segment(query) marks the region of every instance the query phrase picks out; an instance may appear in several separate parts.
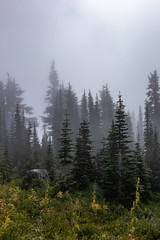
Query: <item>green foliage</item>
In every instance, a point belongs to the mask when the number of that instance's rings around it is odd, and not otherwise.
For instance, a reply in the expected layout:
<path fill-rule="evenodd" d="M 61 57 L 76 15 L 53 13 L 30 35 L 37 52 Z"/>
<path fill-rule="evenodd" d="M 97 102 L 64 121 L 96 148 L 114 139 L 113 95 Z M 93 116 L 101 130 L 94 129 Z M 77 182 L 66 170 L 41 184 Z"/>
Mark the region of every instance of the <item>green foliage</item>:
<path fill-rule="evenodd" d="M 103 240 L 101 239 L 118 239 L 122 240 L 133 239 L 137 240 L 140 239 L 148 240 L 160 239 L 160 206 L 159 195 L 155 195 L 155 200 L 144 205 L 138 203 L 138 190 L 137 190 L 135 203 L 132 208 L 131 212 L 122 205 L 116 205 L 112 203 L 107 203 L 102 199 L 98 198 L 97 193 L 97 188 L 95 185 L 93 191 L 87 194 L 83 192 L 75 192 L 72 194 L 60 191 L 53 195 L 54 188 L 50 187 L 48 183 L 43 186 L 41 191 L 31 188 L 27 191 L 20 188 L 13 182 L 0 186 L 0 239 L 4 240 L 19 239 L 23 239 L 27 240 L 32 239 L 43 239 L 47 240 L 54 239 L 66 239 L 70 240 L 91 239 Z"/>
<path fill-rule="evenodd" d="M 82 189 L 88 187 L 91 182 L 93 182 L 94 177 L 93 174 L 93 165 L 92 146 L 92 142 L 90 138 L 90 135 L 89 124 L 87 121 L 83 120 L 83 121 L 80 125 L 78 136 L 76 140 L 76 150 L 74 166 L 73 171 L 73 178 L 74 182 L 79 189 Z"/>

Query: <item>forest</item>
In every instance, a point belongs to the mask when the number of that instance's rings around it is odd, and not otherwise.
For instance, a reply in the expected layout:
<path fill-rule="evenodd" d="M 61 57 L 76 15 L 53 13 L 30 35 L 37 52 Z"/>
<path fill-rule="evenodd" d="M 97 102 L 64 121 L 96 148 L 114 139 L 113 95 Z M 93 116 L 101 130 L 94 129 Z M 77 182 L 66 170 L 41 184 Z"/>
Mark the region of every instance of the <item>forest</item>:
<path fill-rule="evenodd" d="M 106 239 L 160 239 L 160 217 L 158 213 L 160 196 L 160 97 L 159 77 L 156 70 L 149 74 L 146 84 L 146 99 L 144 99 L 144 109 L 139 105 L 137 120 L 133 114 L 126 110 L 121 91 L 117 97 L 118 101 L 114 102 L 107 84 L 103 86 L 93 98 L 91 91 L 84 91 L 80 101 L 70 83 L 66 86 L 61 84 L 53 60 L 50 69 L 45 101 L 46 105 L 42 118 L 43 126 L 43 135 L 41 140 L 37 130 L 38 122 L 34 116 L 32 106 L 27 106 L 24 102 L 23 94 L 24 92 L 16 81 L 7 73 L 7 81 L 0 81 L 0 208 L 0 234 L 2 239 Z M 49 176 L 49 182 L 36 179 L 29 181 L 26 173 L 32 169 L 46 169 Z M 31 238 L 29 233 L 33 234 Z"/>

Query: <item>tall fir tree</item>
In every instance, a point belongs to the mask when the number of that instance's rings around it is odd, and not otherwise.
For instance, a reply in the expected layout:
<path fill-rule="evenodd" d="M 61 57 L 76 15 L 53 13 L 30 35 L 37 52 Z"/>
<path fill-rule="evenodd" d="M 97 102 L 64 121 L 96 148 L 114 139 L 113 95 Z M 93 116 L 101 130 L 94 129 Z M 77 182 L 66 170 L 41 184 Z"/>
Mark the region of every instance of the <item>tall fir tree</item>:
<path fill-rule="evenodd" d="M 11 157 L 9 153 L 8 147 L 7 145 L 4 149 L 2 157 L 0 164 L 0 174 L 1 172 L 2 182 L 3 184 L 10 181 L 11 180 L 12 166 L 11 161 Z"/>
<path fill-rule="evenodd" d="M 56 98 L 57 92 L 59 88 L 59 81 L 58 77 L 57 72 L 55 69 L 55 65 L 53 60 L 50 68 L 49 79 L 49 84 L 45 99 L 47 104 L 48 104 L 46 108 L 45 109 L 45 117 L 43 117 L 43 121 L 45 125 L 46 123 L 49 133 L 50 131 L 50 136 L 54 137 L 52 136 L 54 135 L 52 129 L 53 131 L 54 117 L 55 100 Z"/>
<path fill-rule="evenodd" d="M 134 157 L 136 161 L 136 173 L 137 179 L 139 176 L 140 180 L 139 188 L 141 199 L 147 200 L 146 199 L 148 198 L 150 191 L 151 187 L 150 182 L 150 175 L 149 170 L 146 165 L 145 162 L 144 155 L 142 150 L 140 146 L 140 139 L 138 134 L 137 141 L 135 144 Z"/>
<path fill-rule="evenodd" d="M 59 140 L 60 146 L 59 152 L 58 155 L 59 162 L 61 169 L 61 175 L 60 177 L 63 182 L 67 182 L 69 181 L 71 176 L 70 175 L 73 163 L 73 152 L 72 135 L 72 131 L 70 127 L 70 118 L 69 120 L 68 115 L 66 112 L 65 117 L 65 118 L 62 124 L 61 137 Z"/>
<path fill-rule="evenodd" d="M 149 110 L 148 103 L 146 100 L 145 105 L 145 109 L 144 126 L 144 148 L 145 156 L 145 160 L 147 167 L 151 169 L 153 153 L 153 128 L 150 115 Z"/>
<path fill-rule="evenodd" d="M 81 103 L 81 122 L 84 120 L 88 121 L 88 104 L 87 97 L 84 89 L 84 92 L 82 96 Z"/>
<path fill-rule="evenodd" d="M 102 153 L 101 151 L 101 156 L 103 160 L 102 169 L 103 176 L 102 181 L 102 186 L 105 194 L 105 198 L 114 200 L 118 199 L 119 195 L 118 197 L 119 178 L 119 171 L 120 171 L 118 162 L 119 156 L 119 152 L 117 140 L 117 129 L 115 125 L 114 121 L 112 121 L 112 124 L 110 129 L 109 132 L 107 140 L 107 144 L 104 149 Z"/>
<path fill-rule="evenodd" d="M 92 181 L 93 183 L 94 177 L 93 165 L 92 146 L 92 141 L 90 138 L 91 136 L 89 128 L 89 122 L 88 122 L 84 120 L 83 121 L 80 125 L 78 136 L 76 139 L 76 150 L 74 163 L 73 174 L 73 179 L 74 183 L 77 188 L 82 189 L 87 188 Z"/>
<path fill-rule="evenodd" d="M 141 106 L 139 106 L 138 118 L 137 125 L 137 138 L 139 135 L 140 147 L 143 148 L 144 144 L 144 134 L 143 130 L 144 132 L 143 127 L 143 115 Z"/>
<path fill-rule="evenodd" d="M 72 87 L 70 83 L 69 83 L 68 87 L 65 92 L 65 104 L 66 110 L 69 116 L 71 127 L 73 132 L 73 136 L 74 140 L 77 134 L 79 122 L 79 117 L 78 106 L 76 93 L 72 90 Z"/>
<path fill-rule="evenodd" d="M 135 189 L 136 185 L 136 175 L 135 160 L 134 160 L 132 152 L 129 147 L 130 141 L 127 139 L 129 138 L 128 133 L 128 127 L 126 121 L 125 105 L 123 103 L 121 94 L 119 94 L 119 98 L 118 103 L 117 101 L 118 106 L 115 117 L 115 126 L 117 130 L 117 134 L 116 139 L 117 143 L 118 155 L 118 178 L 119 176 L 118 185 L 118 199 L 122 201 L 124 198 L 126 202 L 129 202 L 134 196 Z"/>
<path fill-rule="evenodd" d="M 150 76 L 148 76 L 149 83 L 148 86 L 148 92 L 145 94 L 147 95 L 148 109 L 150 115 L 153 128 L 157 127 L 156 128 L 158 132 L 159 135 L 160 133 L 160 121 L 159 123 L 160 115 L 160 91 L 159 82 L 159 78 L 157 74 L 157 72 L 155 69 L 154 73 L 150 73 Z"/>
<path fill-rule="evenodd" d="M 56 175 L 55 170 L 54 158 L 53 151 L 53 147 L 51 138 L 50 136 L 47 142 L 45 154 L 44 163 L 44 167 L 47 171 L 49 175 L 50 180 L 53 182 L 55 179 L 55 173 Z"/>
<path fill-rule="evenodd" d="M 114 106 L 113 100 L 108 88 L 107 83 L 104 87 L 103 85 L 101 92 L 100 90 L 100 101 L 101 117 L 101 125 L 102 137 L 104 134 L 106 138 L 108 134 L 108 132 L 112 123 L 112 121 L 114 118 L 115 111 Z"/>

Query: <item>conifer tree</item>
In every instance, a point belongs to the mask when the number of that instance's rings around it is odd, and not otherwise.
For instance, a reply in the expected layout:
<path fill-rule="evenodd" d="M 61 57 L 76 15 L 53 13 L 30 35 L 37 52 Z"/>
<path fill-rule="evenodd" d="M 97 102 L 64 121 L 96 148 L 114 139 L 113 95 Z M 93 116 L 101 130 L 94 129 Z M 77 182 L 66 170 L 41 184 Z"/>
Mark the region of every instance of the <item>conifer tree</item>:
<path fill-rule="evenodd" d="M 83 121 L 80 125 L 78 136 L 76 139 L 76 150 L 74 164 L 73 173 L 73 180 L 76 185 L 79 189 L 82 189 L 88 187 L 91 182 L 93 182 L 94 177 L 93 174 L 93 165 L 92 146 L 92 142 L 90 138 L 91 136 L 89 128 L 89 124 L 87 121 L 83 120 Z"/>
<path fill-rule="evenodd" d="M 103 85 L 101 92 L 100 90 L 100 99 L 101 115 L 101 120 L 102 128 L 101 126 L 102 132 L 102 136 L 105 132 L 105 136 L 107 137 L 108 132 L 112 123 L 112 119 L 113 121 L 115 111 L 114 110 L 114 105 L 113 100 L 109 91 L 108 88 L 107 83 L 104 87 Z"/>
<path fill-rule="evenodd" d="M 157 73 L 156 69 L 153 74 L 151 72 L 149 77 L 148 75 L 149 82 L 148 87 L 147 97 L 148 109 L 151 119 L 151 122 L 154 129 L 156 127 L 159 135 L 160 133 L 160 121 L 159 123 L 160 115 L 160 93 L 159 80 L 158 80 L 159 78 L 157 74 Z"/>
<path fill-rule="evenodd" d="M 65 117 L 65 118 L 62 124 L 61 137 L 59 140 L 60 145 L 59 154 L 58 152 L 58 157 L 61 169 L 61 178 L 63 182 L 68 181 L 68 178 L 70 178 L 70 172 L 72 167 L 73 161 L 73 148 L 71 134 L 72 136 L 72 131 L 70 127 L 70 118 L 69 120 L 68 115 L 66 112 Z"/>
<path fill-rule="evenodd" d="M 52 127 L 52 131 L 53 135 L 52 138 L 53 142 L 54 152 L 57 153 L 59 149 L 59 143 L 58 139 L 60 138 L 61 130 L 62 123 L 64 119 L 64 97 L 65 91 L 63 87 L 64 86 L 60 86 L 60 88 L 57 92 L 55 100 L 54 109 L 53 118 L 54 116 Z"/>
<path fill-rule="evenodd" d="M 122 201 L 124 198 L 126 202 L 131 200 L 134 195 L 134 193 L 136 185 L 136 166 L 135 161 L 133 157 L 132 152 L 129 147 L 130 141 L 127 139 L 129 138 L 128 133 L 128 129 L 126 121 L 126 117 L 125 110 L 124 112 L 125 107 L 123 103 L 121 94 L 119 94 L 118 106 L 115 117 L 115 125 L 117 133 L 116 140 L 117 144 L 118 156 L 118 179 L 119 177 L 118 184 L 118 199 Z"/>
<path fill-rule="evenodd" d="M 54 115 L 55 101 L 58 89 L 59 89 L 59 81 L 57 73 L 55 69 L 55 65 L 53 60 L 50 68 L 49 79 L 49 84 L 45 99 L 48 105 L 45 110 L 44 114 L 47 116 L 43 117 L 43 121 L 47 126 L 51 136 L 53 137 L 53 133 L 52 129 L 54 122 Z"/>
<path fill-rule="evenodd" d="M 107 140 L 108 139 L 107 145 L 105 149 L 107 149 L 102 153 L 103 161 L 102 170 L 103 176 L 102 183 L 103 181 L 102 187 L 103 185 L 104 192 L 107 199 L 118 199 L 119 195 L 118 197 L 119 178 L 119 171 L 120 171 L 118 162 L 119 156 L 119 152 L 117 138 L 117 129 L 115 125 L 114 121 L 112 121 L 111 130 L 110 128 Z"/>
<path fill-rule="evenodd" d="M 145 164 L 144 155 L 140 146 L 140 139 L 138 135 L 137 143 L 136 141 L 135 146 L 134 157 L 136 161 L 136 173 L 137 179 L 139 176 L 140 180 L 139 189 L 141 198 L 145 200 L 146 196 L 147 198 L 151 187 L 150 183 L 150 179 L 149 170 Z"/>
<path fill-rule="evenodd" d="M 44 167 L 47 171 L 49 175 L 50 180 L 53 181 L 54 181 L 55 177 L 55 169 L 54 160 L 53 149 L 52 144 L 51 137 L 49 137 L 46 148 L 46 150 L 44 162 Z"/>
<path fill-rule="evenodd" d="M 148 102 L 146 100 L 145 105 L 145 111 L 144 128 L 144 148 L 145 156 L 145 160 L 147 167 L 151 169 L 153 153 L 153 128 L 151 120 L 148 106 Z"/>
<path fill-rule="evenodd" d="M 94 122 L 95 114 L 94 107 L 94 103 L 92 95 L 90 90 L 89 89 L 88 98 L 88 102 L 89 116 L 89 121 L 91 134 L 93 134 L 95 126 Z"/>
<path fill-rule="evenodd" d="M 94 130 L 92 134 L 93 134 L 93 136 L 94 144 L 95 148 L 99 148 L 100 147 L 101 135 L 101 127 L 100 112 L 100 108 L 98 96 L 96 93 L 96 99 L 94 109 Z"/>
<path fill-rule="evenodd" d="M 2 178 L 2 183 L 4 184 L 5 182 L 9 182 L 11 179 L 12 166 L 11 165 L 11 158 L 8 151 L 8 147 L 5 147 L 3 154 L 2 159 L 0 163 L 0 171 Z"/>
<path fill-rule="evenodd" d="M 138 117 L 137 126 L 137 136 L 139 136 L 140 146 L 142 149 L 144 145 L 144 140 L 143 135 L 144 137 L 143 128 L 143 115 L 142 110 L 140 105 L 139 107 Z"/>
<path fill-rule="evenodd" d="M 34 121 L 33 130 L 33 135 L 32 150 L 32 155 L 34 166 L 35 168 L 39 168 L 41 164 L 40 161 L 40 155 L 39 157 L 40 150 L 40 146 L 38 137 L 36 127 L 36 125 Z"/>
<path fill-rule="evenodd" d="M 84 120 L 88 121 L 88 104 L 87 97 L 84 89 L 84 92 L 82 96 L 81 103 L 81 122 Z"/>
<path fill-rule="evenodd" d="M 65 102 L 66 110 L 69 116 L 70 122 L 71 127 L 73 132 L 73 138 L 75 138 L 78 130 L 79 120 L 78 108 L 77 99 L 76 93 L 72 90 L 72 87 L 70 83 L 69 83 L 68 87 L 65 92 Z"/>

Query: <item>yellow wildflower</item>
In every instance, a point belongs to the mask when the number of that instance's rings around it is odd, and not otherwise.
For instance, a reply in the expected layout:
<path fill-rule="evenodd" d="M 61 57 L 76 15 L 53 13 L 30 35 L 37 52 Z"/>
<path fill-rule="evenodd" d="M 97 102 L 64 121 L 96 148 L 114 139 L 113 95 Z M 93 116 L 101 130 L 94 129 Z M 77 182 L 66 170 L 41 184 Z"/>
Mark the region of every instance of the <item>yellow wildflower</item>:
<path fill-rule="evenodd" d="M 59 191 L 57 195 L 57 197 L 62 199 L 63 197 L 63 192 Z"/>

